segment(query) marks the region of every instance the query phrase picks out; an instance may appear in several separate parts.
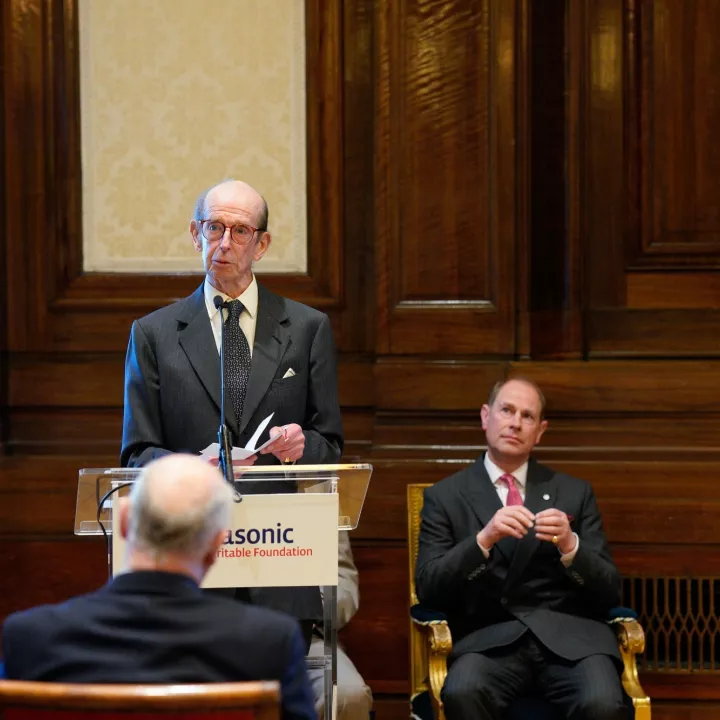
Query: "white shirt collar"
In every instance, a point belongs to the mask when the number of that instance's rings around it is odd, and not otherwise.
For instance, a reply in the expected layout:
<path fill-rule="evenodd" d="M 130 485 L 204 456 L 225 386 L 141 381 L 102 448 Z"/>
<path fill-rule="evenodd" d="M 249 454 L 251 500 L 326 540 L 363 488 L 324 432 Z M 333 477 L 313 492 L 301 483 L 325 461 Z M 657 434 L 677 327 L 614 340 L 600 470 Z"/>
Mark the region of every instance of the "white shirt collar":
<path fill-rule="evenodd" d="M 490 458 L 489 453 L 486 452 L 484 456 L 484 465 L 493 484 L 497 487 L 499 483 L 499 478 L 506 473 L 494 463 Z M 527 482 L 528 460 L 523 465 L 516 469 L 512 474 L 516 481 L 523 489 L 526 487 Z M 504 487 L 506 486 L 503 482 L 501 485 Z"/>
<path fill-rule="evenodd" d="M 252 318 L 256 317 L 258 306 L 258 287 L 256 279 L 253 273 L 251 282 L 242 294 L 237 298 L 231 298 L 216 288 L 206 279 L 204 283 L 204 294 L 206 307 L 210 318 L 212 319 L 218 311 L 214 304 L 214 296 L 219 295 L 226 301 L 236 299 L 241 301 L 245 309 Z"/>

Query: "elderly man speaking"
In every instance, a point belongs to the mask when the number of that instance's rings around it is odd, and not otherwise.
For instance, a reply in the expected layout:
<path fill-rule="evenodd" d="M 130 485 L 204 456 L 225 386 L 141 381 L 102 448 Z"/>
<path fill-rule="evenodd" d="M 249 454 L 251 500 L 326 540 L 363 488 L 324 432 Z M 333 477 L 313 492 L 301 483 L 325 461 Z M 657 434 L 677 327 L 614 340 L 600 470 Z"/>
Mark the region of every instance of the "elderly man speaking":
<path fill-rule="evenodd" d="M 221 325 L 225 325 L 225 419 L 235 446 L 245 446 L 263 421 L 272 414 L 272 419 L 259 441 L 276 434 L 278 439 L 252 460 L 262 464 L 339 462 L 344 445 L 338 398 L 335 352 L 328 315 L 275 294 L 258 283 L 252 268 L 265 254 L 271 242 L 267 204 L 255 189 L 241 181 L 224 181 L 198 197 L 189 229 L 194 249 L 201 255 L 205 278 L 193 294 L 133 322 L 126 359 L 124 416 L 121 465 L 139 468 L 151 460 L 173 452 L 199 453 L 217 440 L 221 402 L 221 375 L 219 361 Z M 237 599 L 283 611 L 300 619 L 309 646 L 311 626 L 323 617 L 319 588 L 238 588 Z M 216 296 L 225 303 L 219 310 L 215 305 Z"/>
<path fill-rule="evenodd" d="M 262 196 L 247 183 L 227 179 L 198 196 L 189 225 L 192 246 L 201 257 L 205 278 L 193 294 L 137 320 L 131 330 L 125 370 L 125 409 L 121 458 L 122 466 L 141 467 L 154 458 L 175 452 L 199 453 L 217 440 L 221 402 L 221 376 L 219 362 L 221 327 L 225 326 L 225 351 L 226 422 L 236 446 L 244 446 L 270 414 L 273 418 L 259 438 L 260 444 L 277 433 L 277 439 L 250 461 L 260 464 L 323 464 L 340 462 L 343 446 L 343 432 L 339 406 L 335 348 L 327 314 L 273 293 L 256 280 L 252 265 L 261 261 L 271 244 L 268 206 Z M 318 587 L 280 588 L 236 588 L 236 599 L 290 613 L 300 620 L 307 649 L 315 632 L 315 646 L 322 617 L 321 595 Z M 371 694 L 349 658 L 340 649 L 338 664 L 338 707 L 341 720 L 368 718 Z M 343 598 L 357 594 L 357 577 L 347 539 L 340 541 L 340 569 L 349 561 L 353 586 L 346 592 L 344 575 L 339 576 L 340 619 L 345 616 Z M 311 668 L 319 708 L 323 700 L 322 671 Z M 224 307 L 214 305 L 218 296 Z"/>

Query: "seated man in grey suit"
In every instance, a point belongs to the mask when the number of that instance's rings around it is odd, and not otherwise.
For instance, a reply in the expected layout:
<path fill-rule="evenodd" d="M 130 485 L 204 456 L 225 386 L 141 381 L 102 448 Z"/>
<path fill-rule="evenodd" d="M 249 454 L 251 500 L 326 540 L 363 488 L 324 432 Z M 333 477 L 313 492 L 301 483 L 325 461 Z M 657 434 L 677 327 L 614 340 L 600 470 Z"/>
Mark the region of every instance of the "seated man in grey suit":
<path fill-rule="evenodd" d="M 199 683 L 262 680 L 278 680 L 282 690 L 282 717 L 287 720 L 316 720 L 305 663 L 303 642 L 297 621 L 284 614 L 201 592 L 199 585 L 214 561 L 230 526 L 231 489 L 218 470 L 197 457 L 178 454 L 149 464 L 133 488 L 129 502 L 122 501 L 118 526 L 127 543 L 127 573 L 117 576 L 102 589 L 57 605 L 43 606 L 7 617 L 1 638 L 7 679 L 94 683 Z"/>
<path fill-rule="evenodd" d="M 416 574 L 417 591 L 420 603 L 447 615 L 454 643 L 442 696 L 448 720 L 500 720 L 514 700 L 532 690 L 540 693 L 566 717 L 575 720 L 619 720 L 627 717 L 620 677 L 622 666 L 614 632 L 602 621 L 609 610 L 618 604 L 620 579 L 608 547 L 594 493 L 588 483 L 536 463 L 529 454 L 546 430 L 543 393 L 532 380 L 517 378 L 496 384 L 481 414 L 489 450 L 471 466 L 425 490 Z"/>
<path fill-rule="evenodd" d="M 338 644 L 337 655 L 337 720 L 368 720 L 372 706 L 372 696 L 371 691 L 343 649 Z M 337 592 L 337 624 L 339 629 L 348 624 L 357 611 L 359 603 L 359 593 L 358 572 L 354 562 L 348 532 L 342 530 L 339 534 L 339 574 Z M 308 671 L 315 699 L 315 704 L 319 717 L 323 717 L 324 709 L 324 675 L 322 669 L 310 667 Z M 310 657 L 323 655 L 324 650 L 324 641 L 322 632 L 316 630 L 313 635 L 309 653 Z"/>

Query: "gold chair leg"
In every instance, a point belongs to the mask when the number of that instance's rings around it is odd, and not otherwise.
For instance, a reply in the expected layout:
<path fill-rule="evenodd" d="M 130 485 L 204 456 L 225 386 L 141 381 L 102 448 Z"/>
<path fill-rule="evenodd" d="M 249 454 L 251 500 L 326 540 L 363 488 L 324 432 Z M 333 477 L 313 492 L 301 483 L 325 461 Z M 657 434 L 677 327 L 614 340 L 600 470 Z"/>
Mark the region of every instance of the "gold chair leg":
<path fill-rule="evenodd" d="M 430 647 L 429 658 L 428 677 L 434 714 L 437 720 L 445 720 L 444 710 L 441 698 L 441 691 L 447 675 L 447 658 L 452 649 L 452 641 L 450 629 L 446 622 L 434 623 L 428 626 Z"/>
<path fill-rule="evenodd" d="M 642 626 L 635 620 L 626 620 L 614 623 L 618 637 L 619 647 L 623 663 L 622 684 L 627 694 L 632 700 L 635 711 L 635 720 L 651 720 L 651 702 L 640 684 L 637 668 L 637 655 L 645 651 L 645 638 Z"/>

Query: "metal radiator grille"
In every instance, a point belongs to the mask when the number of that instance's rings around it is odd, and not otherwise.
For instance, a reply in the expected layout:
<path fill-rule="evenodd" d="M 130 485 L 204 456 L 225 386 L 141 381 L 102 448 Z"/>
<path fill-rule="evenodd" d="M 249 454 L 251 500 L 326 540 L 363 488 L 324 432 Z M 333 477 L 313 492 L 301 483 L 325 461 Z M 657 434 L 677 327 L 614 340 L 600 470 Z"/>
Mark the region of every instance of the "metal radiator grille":
<path fill-rule="evenodd" d="M 657 577 L 653 578 L 624 577 L 622 591 L 624 605 L 632 608 L 637 612 L 646 636 L 646 650 L 644 655 L 638 658 L 638 669 L 647 671 L 686 672 L 720 672 L 720 619 L 717 614 L 720 609 L 720 578 Z"/>

